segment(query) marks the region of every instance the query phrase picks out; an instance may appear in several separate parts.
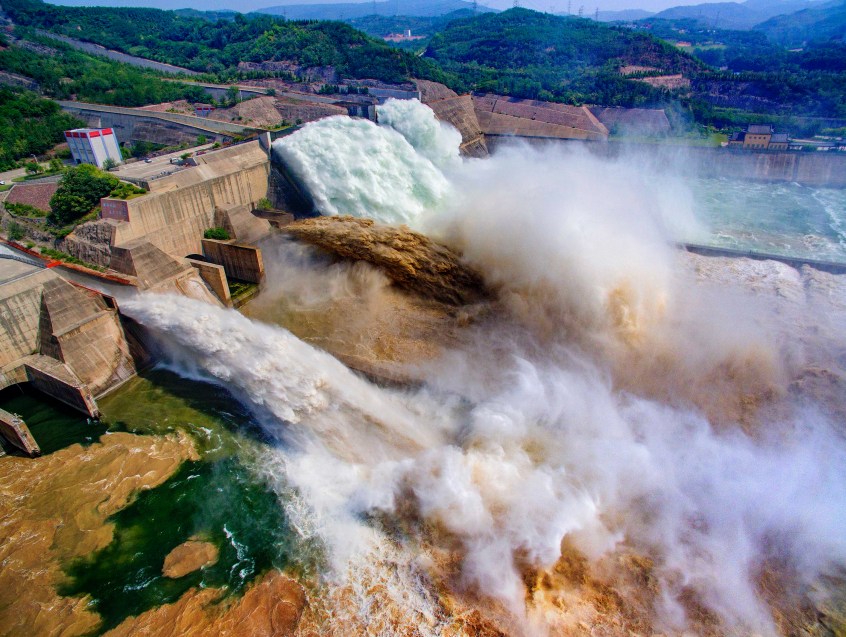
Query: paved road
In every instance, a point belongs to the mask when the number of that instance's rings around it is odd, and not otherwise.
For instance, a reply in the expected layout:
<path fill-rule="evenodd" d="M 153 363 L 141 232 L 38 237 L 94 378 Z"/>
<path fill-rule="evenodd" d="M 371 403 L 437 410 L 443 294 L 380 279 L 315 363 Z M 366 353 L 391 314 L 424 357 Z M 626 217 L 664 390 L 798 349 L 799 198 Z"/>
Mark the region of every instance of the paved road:
<path fill-rule="evenodd" d="M 4 172 L 0 172 L 0 181 L 5 181 L 7 185 L 11 184 L 13 178 L 24 176 L 26 174 L 24 168 L 16 169 Z"/>
<path fill-rule="evenodd" d="M 193 153 L 203 150 L 211 148 L 212 144 L 207 144 L 152 158 L 151 163 L 147 163 L 143 160 L 129 164 L 121 165 L 117 171 L 113 173 L 119 178 L 128 178 L 144 180 L 157 175 L 163 172 L 173 172 L 179 167 L 170 163 L 170 159 L 177 159 L 187 152 Z"/>

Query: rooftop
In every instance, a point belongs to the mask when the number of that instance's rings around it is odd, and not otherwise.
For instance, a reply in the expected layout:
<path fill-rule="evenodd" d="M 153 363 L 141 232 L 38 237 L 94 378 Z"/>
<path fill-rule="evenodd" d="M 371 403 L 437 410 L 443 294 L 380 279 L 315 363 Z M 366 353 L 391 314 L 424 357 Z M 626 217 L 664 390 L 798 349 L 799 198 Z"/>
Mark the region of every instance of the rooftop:
<path fill-rule="evenodd" d="M 746 132 L 750 134 L 773 134 L 773 125 L 749 125 Z"/>

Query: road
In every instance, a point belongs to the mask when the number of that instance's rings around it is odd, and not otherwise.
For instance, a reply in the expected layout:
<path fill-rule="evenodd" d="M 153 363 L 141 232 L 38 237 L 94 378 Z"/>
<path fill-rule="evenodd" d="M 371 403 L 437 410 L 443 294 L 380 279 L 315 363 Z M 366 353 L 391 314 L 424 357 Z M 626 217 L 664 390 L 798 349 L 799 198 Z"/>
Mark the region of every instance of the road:
<path fill-rule="evenodd" d="M 0 173 L 0 181 L 5 181 L 7 185 L 11 184 L 13 178 L 24 176 L 26 174 L 24 168 L 16 169 Z"/>
<path fill-rule="evenodd" d="M 183 154 L 188 153 L 192 154 L 202 150 L 210 149 L 213 144 L 206 144 L 195 147 L 160 156 L 152 158 L 151 163 L 146 163 L 143 159 L 133 163 L 119 166 L 118 170 L 111 173 L 119 178 L 123 179 L 127 178 L 145 180 L 158 175 L 164 172 L 174 172 L 179 166 L 170 163 L 170 159 L 179 159 Z"/>

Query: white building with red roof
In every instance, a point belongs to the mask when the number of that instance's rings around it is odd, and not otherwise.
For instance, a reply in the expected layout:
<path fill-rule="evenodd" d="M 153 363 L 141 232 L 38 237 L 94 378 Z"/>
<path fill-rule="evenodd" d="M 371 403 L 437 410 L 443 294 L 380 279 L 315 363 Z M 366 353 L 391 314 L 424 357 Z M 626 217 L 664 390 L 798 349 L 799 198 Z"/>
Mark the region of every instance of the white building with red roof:
<path fill-rule="evenodd" d="M 123 160 L 116 136 L 111 128 L 103 129 L 82 128 L 64 132 L 73 158 L 77 165 L 84 163 L 94 165 L 101 169 L 104 162 L 109 158 L 113 159 L 116 164 L 122 163 Z"/>

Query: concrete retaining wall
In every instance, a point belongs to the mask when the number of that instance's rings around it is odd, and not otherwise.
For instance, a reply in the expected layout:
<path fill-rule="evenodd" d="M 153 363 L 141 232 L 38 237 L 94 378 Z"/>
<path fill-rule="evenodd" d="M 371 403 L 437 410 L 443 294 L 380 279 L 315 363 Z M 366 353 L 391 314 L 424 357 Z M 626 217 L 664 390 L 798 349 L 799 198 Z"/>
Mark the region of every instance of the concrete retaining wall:
<path fill-rule="evenodd" d="M 79 381 L 66 365 L 54 359 L 45 356 L 35 355 L 23 359 L 22 364 L 26 374 L 26 379 L 37 389 L 75 409 L 95 418 L 99 417 L 100 413 L 95 401 L 87 387 Z"/>
<path fill-rule="evenodd" d="M 16 416 L 0 409 L 0 434 L 16 447 L 32 457 L 39 456 L 41 452 L 34 438 L 23 420 Z"/>
<path fill-rule="evenodd" d="M 224 305 L 228 307 L 232 307 L 232 301 L 224 266 L 189 258 L 185 261 L 194 267 L 198 270 L 201 277 L 212 289 Z"/>
<path fill-rule="evenodd" d="M 221 241 L 209 239 L 202 239 L 202 248 L 203 254 L 210 262 L 223 266 L 227 277 L 233 279 L 254 283 L 261 283 L 264 277 L 264 270 L 262 257 L 260 249 L 253 246 L 243 245 L 228 241 Z"/>
<path fill-rule="evenodd" d="M 256 141 L 240 146 L 197 158 L 204 162 L 196 167 L 153 182 L 154 192 L 127 202 L 129 222 L 109 222 L 113 225 L 112 246 L 143 238 L 170 255 L 180 257 L 201 253 L 202 247 L 200 241 L 205 230 L 215 226 L 215 208 L 227 209 L 237 206 L 251 207 L 260 200 L 268 197 L 270 162 Z"/>
<path fill-rule="evenodd" d="M 478 157 L 487 157 L 487 152 L 481 127 L 474 108 L 472 99 L 470 95 L 464 95 L 431 102 L 427 104 L 434 112 L 438 119 L 455 127 L 462 135 L 461 151 L 463 155 Z"/>

